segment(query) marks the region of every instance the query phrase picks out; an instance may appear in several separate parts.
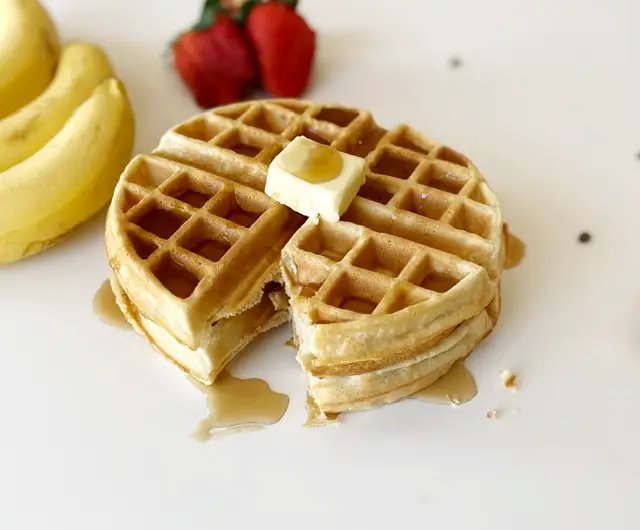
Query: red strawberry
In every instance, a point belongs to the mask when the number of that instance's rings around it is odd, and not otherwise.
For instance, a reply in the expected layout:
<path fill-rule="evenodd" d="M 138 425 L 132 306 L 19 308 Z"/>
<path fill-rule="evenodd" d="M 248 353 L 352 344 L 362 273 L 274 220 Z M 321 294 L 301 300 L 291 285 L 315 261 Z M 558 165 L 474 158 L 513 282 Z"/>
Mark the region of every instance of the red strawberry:
<path fill-rule="evenodd" d="M 241 26 L 231 19 L 221 7 L 218 0 L 207 0 L 204 7 L 201 20 L 195 27 L 180 36 L 174 46 L 173 50 L 175 67 L 182 79 L 191 91 L 198 105 L 205 108 L 231 103 L 240 100 L 245 89 L 256 77 L 256 69 L 251 47 L 244 34 Z"/>
<path fill-rule="evenodd" d="M 260 68 L 260 78 L 262 86 L 274 97 L 300 97 L 308 86 L 313 66 L 316 44 L 316 34 L 292 6 L 284 2 L 272 1 L 266 3 L 259 3 L 250 9 L 246 23 L 247 34 L 256 52 Z"/>

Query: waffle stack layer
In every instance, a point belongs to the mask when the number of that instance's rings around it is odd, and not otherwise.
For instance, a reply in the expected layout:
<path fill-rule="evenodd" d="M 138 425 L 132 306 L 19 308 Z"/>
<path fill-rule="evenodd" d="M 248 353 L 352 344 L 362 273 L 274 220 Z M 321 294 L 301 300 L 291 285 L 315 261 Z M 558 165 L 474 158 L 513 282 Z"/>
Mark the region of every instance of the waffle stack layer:
<path fill-rule="evenodd" d="M 201 170 L 189 163 L 189 158 L 176 162 L 155 154 L 139 155 L 131 161 L 121 177 L 108 213 L 106 231 L 106 245 L 112 271 L 112 287 L 121 308 L 133 326 L 157 349 L 195 379 L 210 385 L 230 360 L 259 333 L 288 320 L 287 302 L 283 292 L 279 267 L 280 251 L 303 221 L 300 216 L 266 196 L 260 189 L 264 187 L 266 166 L 262 173 L 254 169 L 254 179 L 246 178 L 255 162 L 229 149 L 219 149 L 216 174 Z"/>
<path fill-rule="evenodd" d="M 288 303 L 298 349 L 297 358 L 307 377 L 310 401 L 322 414 L 357 410 L 395 401 L 422 389 L 443 376 L 454 362 L 467 356 L 494 327 L 500 312 L 500 282 L 505 256 L 505 231 L 498 201 L 478 170 L 466 157 L 427 138 L 406 125 L 384 130 L 367 111 L 295 100 L 268 100 L 241 103 L 211 110 L 169 130 L 153 153 L 136 157 L 126 169 L 117 188 L 107 221 L 107 248 L 113 273 L 112 285 L 127 315 L 150 341 L 195 378 L 209 385 L 230 359 L 258 333 L 285 320 L 283 307 Z M 264 194 L 268 164 L 293 139 L 301 135 L 366 160 L 366 182 L 341 219 L 335 223 L 306 220 Z"/>

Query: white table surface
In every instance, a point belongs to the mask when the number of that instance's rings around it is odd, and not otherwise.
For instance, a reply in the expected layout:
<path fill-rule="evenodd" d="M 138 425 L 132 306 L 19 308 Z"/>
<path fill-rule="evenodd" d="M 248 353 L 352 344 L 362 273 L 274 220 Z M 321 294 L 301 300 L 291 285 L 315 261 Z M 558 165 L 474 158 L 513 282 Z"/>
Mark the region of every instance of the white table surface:
<path fill-rule="evenodd" d="M 163 529 L 256 528 L 272 523 L 279 528 L 410 528 L 520 530 L 559 529 L 636 529 L 640 527 L 640 330 L 640 298 L 638 234 L 640 183 L 640 120 L 639 3 L 634 1 L 506 0 L 301 0 L 302 10 L 319 33 L 318 72 L 309 97 L 370 108 L 385 126 L 406 120 L 471 157 L 497 191 L 512 229 L 526 241 L 529 255 L 520 267 L 504 274 L 504 313 L 496 333 L 472 355 L 469 364 L 479 383 L 479 397 L 458 409 L 409 401 L 348 417 L 338 428 L 304 429 L 304 379 L 291 350 L 282 346 L 289 330 L 281 329 L 256 342 L 239 365 L 239 375 L 263 377 L 292 400 L 282 422 L 263 431 L 197 443 L 189 435 L 206 412 L 202 396 L 136 334 L 106 326 L 92 314 L 92 296 L 109 273 L 102 242 L 103 215 L 58 247 L 29 261 L 0 269 L 0 529 Z M 199 1 L 98 0 L 47 0 L 65 38 L 91 39 L 105 46 L 129 88 L 138 121 L 137 151 L 152 149 L 164 130 L 198 111 L 162 57 L 164 47 L 180 29 L 191 23 L 199 8 Z M 520 392 L 513 394 L 500 387 L 499 371 L 508 367 L 519 374 Z M 593 233 L 592 244 L 579 245 L 575 238 L 584 229 Z M 489 421 L 484 414 L 494 407 L 507 412 L 501 420 Z M 453 70 L 447 64 L 452 54 L 462 57 L 463 67 Z"/>

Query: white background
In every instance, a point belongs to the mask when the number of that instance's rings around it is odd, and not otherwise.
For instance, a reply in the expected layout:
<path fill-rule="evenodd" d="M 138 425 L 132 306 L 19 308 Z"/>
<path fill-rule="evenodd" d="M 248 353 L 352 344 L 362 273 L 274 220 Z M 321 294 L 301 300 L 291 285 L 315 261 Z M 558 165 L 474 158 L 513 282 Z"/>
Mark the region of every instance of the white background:
<path fill-rule="evenodd" d="M 527 241 L 528 257 L 520 267 L 504 274 L 504 312 L 497 330 L 468 361 L 479 383 L 479 397 L 458 409 L 409 401 L 348 417 L 338 428 L 302 429 L 304 382 L 292 350 L 282 346 L 289 330 L 274 332 L 253 345 L 235 372 L 267 378 L 274 388 L 291 395 L 291 405 L 282 422 L 265 431 L 195 443 L 189 434 L 205 413 L 204 400 L 183 377 L 133 333 L 104 326 L 92 313 L 92 297 L 108 273 L 102 233 L 103 215 L 52 251 L 0 271 L 0 529 L 154 529 L 257 528 L 273 523 L 279 528 L 465 528 L 501 530 L 578 529 L 636 529 L 640 527 L 640 330 L 639 238 L 640 140 L 639 3 L 634 1 L 506 0 L 302 0 L 301 8 L 319 34 L 317 76 L 308 97 L 369 108 L 384 126 L 406 121 L 472 157 L 497 192 L 513 231 Z M 129 88 L 138 121 L 137 151 L 150 150 L 165 129 L 198 111 L 161 56 L 175 34 L 193 22 L 201 2 L 194 0 L 47 0 L 65 39 L 92 39 L 105 47 Z M 500 387 L 499 371 L 507 367 L 519 373 L 520 391 L 515 395 Z M 575 243 L 580 231 L 590 230 L 595 238 L 589 246 Z M 485 413 L 494 407 L 506 411 L 499 421 L 487 421 Z M 453 71 L 447 64 L 452 54 L 461 56 L 464 66 Z"/>

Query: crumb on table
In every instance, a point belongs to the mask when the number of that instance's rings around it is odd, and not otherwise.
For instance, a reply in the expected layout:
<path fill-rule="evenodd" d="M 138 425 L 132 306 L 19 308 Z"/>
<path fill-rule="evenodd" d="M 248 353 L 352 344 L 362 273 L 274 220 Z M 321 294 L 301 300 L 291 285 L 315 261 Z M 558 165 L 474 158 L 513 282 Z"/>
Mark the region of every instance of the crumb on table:
<path fill-rule="evenodd" d="M 517 375 L 508 370 L 502 370 L 500 373 L 500 377 L 505 388 L 515 391 L 517 390 Z"/>

